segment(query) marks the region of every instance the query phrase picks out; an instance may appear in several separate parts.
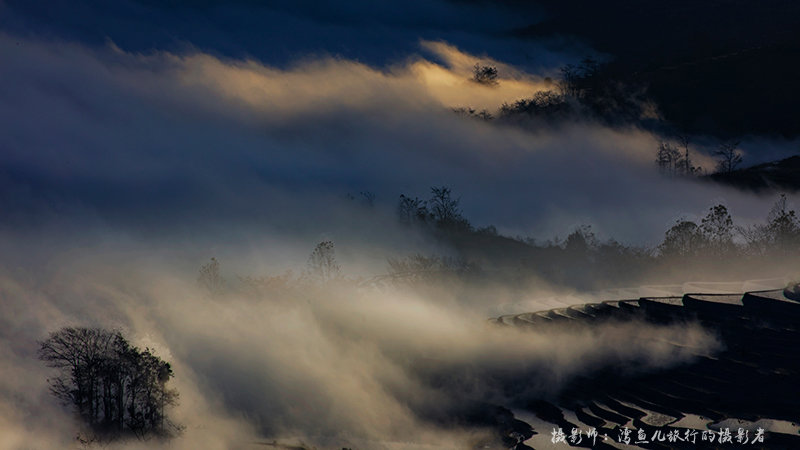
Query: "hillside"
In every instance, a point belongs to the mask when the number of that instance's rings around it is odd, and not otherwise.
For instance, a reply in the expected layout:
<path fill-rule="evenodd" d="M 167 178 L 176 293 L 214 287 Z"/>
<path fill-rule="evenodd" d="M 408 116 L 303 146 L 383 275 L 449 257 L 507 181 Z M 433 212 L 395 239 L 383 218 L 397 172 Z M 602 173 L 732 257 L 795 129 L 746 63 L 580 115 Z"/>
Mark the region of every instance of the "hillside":
<path fill-rule="evenodd" d="M 771 190 L 793 192 L 800 190 L 800 156 L 793 156 L 782 160 L 761 164 L 727 173 L 717 173 L 703 177 L 708 180 L 733 186 L 745 190 L 749 190 L 757 192 Z"/>
<path fill-rule="evenodd" d="M 800 97 L 795 81 L 800 78 L 800 61 L 795 57 L 800 49 L 800 3 L 780 0 L 757 2 L 711 0 L 668 2 L 661 0 L 642 2 L 619 0 L 599 3 L 582 0 L 563 2 L 543 0 L 538 2 L 547 14 L 543 21 L 516 30 L 515 35 L 522 37 L 576 39 L 609 56 L 618 80 L 647 85 L 649 94 L 657 103 L 665 119 L 678 129 L 691 134 L 711 134 L 721 138 L 729 138 L 744 134 L 780 135 L 788 137 L 800 135 L 800 124 L 791 118 Z M 521 3 L 508 1 L 512 8 L 529 8 Z"/>

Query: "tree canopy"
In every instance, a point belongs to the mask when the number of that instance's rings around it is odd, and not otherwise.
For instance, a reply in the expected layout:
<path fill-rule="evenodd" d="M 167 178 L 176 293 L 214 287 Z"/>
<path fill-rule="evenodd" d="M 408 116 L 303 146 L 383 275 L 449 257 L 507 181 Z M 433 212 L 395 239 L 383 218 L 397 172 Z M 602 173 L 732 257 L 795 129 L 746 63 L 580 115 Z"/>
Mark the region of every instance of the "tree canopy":
<path fill-rule="evenodd" d="M 83 328 L 67 327 L 50 334 L 48 338 L 41 342 L 38 355 L 48 366 L 59 370 L 59 374 L 49 380 L 52 394 L 65 404 L 71 407 L 92 431 L 117 435 L 128 433 L 143 437 L 149 434 L 168 435 L 170 429 L 175 430 L 180 427 L 167 420 L 165 408 L 175 404 L 178 396 L 177 391 L 167 388 L 166 384 L 173 375 L 171 365 L 158 357 L 149 349 L 142 350 L 130 344 L 119 332 L 96 328 Z"/>

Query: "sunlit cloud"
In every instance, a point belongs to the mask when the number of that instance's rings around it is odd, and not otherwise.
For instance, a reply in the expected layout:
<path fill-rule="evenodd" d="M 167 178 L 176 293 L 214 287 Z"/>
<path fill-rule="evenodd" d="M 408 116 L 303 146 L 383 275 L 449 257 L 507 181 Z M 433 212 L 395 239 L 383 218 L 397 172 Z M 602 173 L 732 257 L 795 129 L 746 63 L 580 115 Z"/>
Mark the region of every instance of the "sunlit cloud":
<path fill-rule="evenodd" d="M 271 68 L 256 61 L 223 61 L 207 54 L 197 54 L 181 57 L 170 55 L 165 56 L 178 67 L 176 75 L 181 84 L 209 90 L 225 98 L 242 103 L 265 114 L 284 116 L 301 113 L 314 113 L 335 108 L 367 108 L 382 103 L 409 108 L 439 106 L 447 108 L 464 107 L 494 111 L 504 103 L 512 103 L 550 86 L 542 80 L 490 59 L 483 59 L 464 53 L 446 43 L 422 41 L 421 47 L 443 61 L 443 65 L 419 56 L 411 57 L 408 62 L 380 70 L 357 62 L 327 57 L 320 60 L 302 60 L 285 70 Z M 472 69 L 476 63 L 498 67 L 499 75 L 496 85 L 489 86 L 474 82 Z"/>
<path fill-rule="evenodd" d="M 157 212 L 178 221 L 201 216 L 204 224 L 247 217 L 253 223 L 269 220 L 314 227 L 321 220 L 306 220 L 311 215 L 346 218 L 338 204 L 347 192 L 372 191 L 390 212 L 399 193 L 426 197 L 430 186 L 448 184 L 462 197 L 465 214 L 480 225 L 493 222 L 504 232 L 546 238 L 567 233 L 578 224 L 591 224 L 602 236 L 652 245 L 679 216 L 702 214 L 710 205 L 722 202 L 747 224 L 766 216 L 771 200 L 725 187 L 657 176 L 653 162 L 659 138 L 644 130 L 607 128 L 594 124 L 566 124 L 533 132 L 459 117 L 449 109 L 456 106 L 493 108 L 541 87 L 539 78 L 498 65 L 500 83 L 492 88 L 470 81 L 471 63 L 496 61 L 471 56 L 441 42 L 423 42 L 423 46 L 439 55 L 441 64 L 418 55 L 385 69 L 373 68 L 362 63 L 328 57 L 302 60 L 283 70 L 252 60 L 227 60 L 200 52 L 136 54 L 112 46 L 93 50 L 76 44 L 18 40 L 7 36 L 0 39 L 0 50 L 5 58 L 2 118 L 9 127 L 0 164 L 29 178 L 28 184 L 10 181 L 6 202 L 34 214 L 44 204 L 93 216 L 122 215 L 131 227 Z M 267 205 L 281 215 L 251 209 L 253 204 Z M 697 155 L 696 163 L 714 165 L 708 156 Z M 94 183 L 104 189 L 87 189 Z"/>
<path fill-rule="evenodd" d="M 139 241 L 139 257 L 111 245 L 76 250 L 69 245 L 46 251 L 62 269 L 48 277 L 33 267 L 18 268 L 16 277 L 3 276 L 3 316 L 16 315 L 0 335 L 3 348 L 16 348 L 16 353 L 2 355 L 14 368 L 0 376 L 0 409 L 4 443 L 14 446 L 21 442 L 61 447 L 74 440 L 77 425 L 67 421 L 50 428 L 49 424 L 68 414 L 47 393 L 48 368 L 35 359 L 36 342 L 59 324 L 112 327 L 123 331 L 135 346 L 147 346 L 171 361 L 176 375 L 174 382 L 181 395 L 180 404 L 170 415 L 187 429 L 167 446 L 171 448 L 231 448 L 273 441 L 298 442 L 330 448 L 353 444 L 373 448 L 412 448 L 421 445 L 463 449 L 476 436 L 458 426 L 432 423 L 424 418 L 455 410 L 449 395 L 425 381 L 427 374 L 452 378 L 455 389 L 470 398 L 500 401 L 505 394 L 487 381 L 498 374 L 529 379 L 519 395 L 551 395 L 579 373 L 617 365 L 635 371 L 667 367 L 717 349 L 716 339 L 697 325 L 655 326 L 636 322 L 611 324 L 588 328 L 528 332 L 490 325 L 454 296 L 433 296 L 396 289 L 363 289 L 351 284 L 320 286 L 309 285 L 255 296 L 234 288 L 214 297 L 197 285 L 191 272 L 180 270 L 173 257 Z M 163 444 L 132 441 L 122 447 L 135 448 Z M 10 261 L 2 260 L 0 267 L 6 271 Z"/>

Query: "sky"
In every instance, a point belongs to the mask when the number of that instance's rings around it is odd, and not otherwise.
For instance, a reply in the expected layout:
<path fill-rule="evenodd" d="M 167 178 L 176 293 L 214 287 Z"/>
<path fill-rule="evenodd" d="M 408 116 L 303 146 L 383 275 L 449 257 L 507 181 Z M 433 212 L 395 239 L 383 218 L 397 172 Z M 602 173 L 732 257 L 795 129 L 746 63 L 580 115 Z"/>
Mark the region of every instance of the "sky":
<path fill-rule="evenodd" d="M 214 299 L 196 285 L 197 269 L 213 255 L 222 260 L 228 279 L 301 270 L 316 242 L 332 239 L 348 273 L 369 276 L 384 272 L 388 255 L 447 252 L 429 236 L 402 228 L 394 218 L 398 195 L 427 198 L 432 186 L 449 186 L 459 198 L 465 215 L 475 226 L 495 225 L 501 233 L 544 240 L 565 236 L 580 225 L 591 225 L 601 238 L 652 247 L 678 218 L 698 219 L 714 204 L 724 202 L 740 224 L 764 220 L 774 199 L 692 180 L 659 177 L 653 163 L 659 137 L 645 130 L 582 122 L 527 129 L 459 116 L 452 108 L 496 109 L 547 88 L 560 67 L 588 55 L 607 58 L 570 37 L 518 40 L 509 31 L 541 20 L 537 8 L 510 9 L 485 2 L 232 2 L 64 1 L 0 1 L 0 338 L 4 372 L 0 372 L 0 447 L 59 447 L 74 440 L 74 425 L 47 393 L 47 370 L 35 358 L 36 342 L 55 329 L 71 324 L 120 328 L 135 341 L 174 361 L 181 404 L 176 414 L 188 427 L 177 448 L 234 448 L 270 437 L 301 439 L 324 447 L 366 442 L 377 448 L 415 434 L 417 445 L 461 445 L 468 431 L 437 428 L 419 418 L 439 411 L 424 400 L 437 395 L 407 359 L 429 361 L 433 372 L 458 372 L 485 363 L 464 386 L 474 386 L 501 373 L 541 376 L 540 390 L 553 389 L 579 372 L 605 366 L 666 367 L 692 356 L 663 346 L 668 341 L 711 352 L 717 344 L 700 326 L 664 327 L 637 324 L 519 338 L 515 332 L 482 328 L 486 304 L 474 310 L 444 289 L 419 293 L 341 289 L 275 295 L 267 301 L 238 291 Z M 470 80 L 475 63 L 498 67 L 498 85 L 489 87 Z M 768 146 L 772 156 L 785 154 L 788 143 L 753 137 L 741 146 Z M 527 362 L 510 368 L 496 354 L 499 347 Z M 359 199 L 361 191 L 375 193 L 375 206 L 367 209 Z M 698 152 L 695 162 L 713 168 L 713 159 Z M 473 394 L 481 399 L 499 395 L 489 387 Z M 634 340 L 635 346 L 622 354 L 618 344 Z M 503 303 L 503 292 L 493 292 L 491 302 Z"/>

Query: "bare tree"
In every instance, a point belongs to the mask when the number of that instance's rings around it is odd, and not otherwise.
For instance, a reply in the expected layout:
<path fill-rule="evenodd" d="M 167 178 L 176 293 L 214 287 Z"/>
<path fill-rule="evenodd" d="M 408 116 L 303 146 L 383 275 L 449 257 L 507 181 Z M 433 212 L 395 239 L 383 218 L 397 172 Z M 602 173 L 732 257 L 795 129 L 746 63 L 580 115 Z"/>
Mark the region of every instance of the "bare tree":
<path fill-rule="evenodd" d="M 450 188 L 441 185 L 441 187 L 431 187 L 432 196 L 428 202 L 431 216 L 435 224 L 441 228 L 456 230 L 465 230 L 470 228 L 470 224 L 463 216 L 459 207 L 460 199 L 456 199 L 452 198 Z"/>
<path fill-rule="evenodd" d="M 688 176 L 700 174 L 703 169 L 692 165 L 689 149 L 689 137 L 685 135 L 680 135 L 678 139 L 679 146 L 666 141 L 660 141 L 657 150 L 655 162 L 659 170 L 663 174 Z"/>
<path fill-rule="evenodd" d="M 220 263 L 213 256 L 208 264 L 201 266 L 198 278 L 198 284 L 209 291 L 212 295 L 216 295 L 222 292 L 224 285 L 224 280 L 220 272 Z"/>
<path fill-rule="evenodd" d="M 800 221 L 796 215 L 795 211 L 789 209 L 787 199 L 785 194 L 780 194 L 779 198 L 773 206 L 768 216 L 766 228 L 768 241 L 774 249 L 784 252 L 792 252 L 796 251 L 800 242 Z"/>
<path fill-rule="evenodd" d="M 172 422 L 166 423 L 166 407 L 176 403 L 177 392 L 167 388 L 166 384 L 173 374 L 170 364 L 161 360 L 148 349 L 142 351 L 128 343 L 119 332 L 95 328 L 79 328 L 67 327 L 53 333 L 40 343 L 39 356 L 48 366 L 60 370 L 59 375 L 49 380 L 52 393 L 66 405 L 71 405 L 80 418 L 95 432 L 120 434 L 126 431 L 142 437 L 150 433 L 167 434 L 167 424 L 178 430 Z"/>
<path fill-rule="evenodd" d="M 397 209 L 398 219 L 402 224 L 422 223 L 426 222 L 428 217 L 427 202 L 424 201 L 416 197 L 413 199 L 402 194 L 401 193 L 399 200 Z"/>
<path fill-rule="evenodd" d="M 660 141 L 658 147 L 655 161 L 657 166 L 662 174 L 677 175 L 682 164 L 680 150 L 674 145 L 665 141 Z"/>
<path fill-rule="evenodd" d="M 483 65 L 479 63 L 476 63 L 473 68 L 473 81 L 484 85 L 493 86 L 499 84 L 497 80 L 498 74 L 497 68 L 493 66 Z"/>
<path fill-rule="evenodd" d="M 579 76 L 578 69 L 572 64 L 568 64 L 560 68 L 561 76 L 558 85 L 560 93 L 563 97 L 577 97 L 579 91 L 578 82 Z"/>
<path fill-rule="evenodd" d="M 701 221 L 700 229 L 704 236 L 708 247 L 714 255 L 722 255 L 727 253 L 734 248 L 733 237 L 734 227 L 732 218 L 727 209 L 724 205 L 719 204 L 710 208 L 709 212 Z"/>
<path fill-rule="evenodd" d="M 718 150 L 714 153 L 718 160 L 717 165 L 717 171 L 721 173 L 729 173 L 734 171 L 738 165 L 742 163 L 743 159 L 741 153 L 738 149 L 739 141 L 731 142 L 721 144 Z"/>
<path fill-rule="evenodd" d="M 701 173 L 701 167 L 697 167 L 693 166 L 691 159 L 689 150 L 690 138 L 688 134 L 682 134 L 677 137 L 678 142 L 680 146 L 683 150 L 683 156 L 681 161 L 682 165 L 681 170 L 684 175 L 688 176 L 697 175 Z"/>
<path fill-rule="evenodd" d="M 309 257 L 307 265 L 307 275 L 312 279 L 324 283 L 340 277 L 340 267 L 336 261 L 335 256 L 335 247 L 333 241 L 321 241 L 315 248 Z"/>
<path fill-rule="evenodd" d="M 737 229 L 747 242 L 747 251 L 754 255 L 764 255 L 772 253 L 794 253 L 800 250 L 800 220 L 797 216 L 795 211 L 790 209 L 785 194 L 780 194 L 770 211 L 768 215 L 766 223 L 755 224 Z"/>

